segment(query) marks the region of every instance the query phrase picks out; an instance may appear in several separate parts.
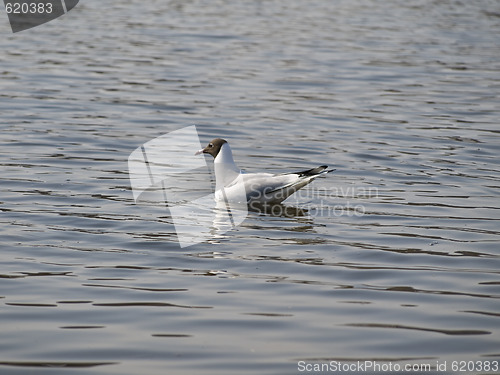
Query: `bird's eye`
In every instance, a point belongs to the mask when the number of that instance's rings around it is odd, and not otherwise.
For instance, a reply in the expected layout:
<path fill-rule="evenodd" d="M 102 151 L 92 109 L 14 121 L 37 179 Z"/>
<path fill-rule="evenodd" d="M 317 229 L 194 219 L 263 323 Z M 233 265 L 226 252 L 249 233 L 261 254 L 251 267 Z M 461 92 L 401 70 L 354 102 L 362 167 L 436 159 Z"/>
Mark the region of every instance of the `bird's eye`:
<path fill-rule="evenodd" d="M 212 143 L 209 143 L 208 146 L 209 147 L 211 148 L 214 147 Z"/>

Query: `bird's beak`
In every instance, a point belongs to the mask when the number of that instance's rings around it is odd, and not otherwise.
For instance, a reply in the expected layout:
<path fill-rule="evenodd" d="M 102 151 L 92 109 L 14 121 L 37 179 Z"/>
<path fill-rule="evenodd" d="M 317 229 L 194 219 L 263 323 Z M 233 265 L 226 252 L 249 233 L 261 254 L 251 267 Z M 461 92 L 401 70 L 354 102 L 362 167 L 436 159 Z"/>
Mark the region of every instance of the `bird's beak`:
<path fill-rule="evenodd" d="M 204 149 L 201 149 L 195 153 L 195 155 L 199 155 L 203 153 L 204 151 Z"/>

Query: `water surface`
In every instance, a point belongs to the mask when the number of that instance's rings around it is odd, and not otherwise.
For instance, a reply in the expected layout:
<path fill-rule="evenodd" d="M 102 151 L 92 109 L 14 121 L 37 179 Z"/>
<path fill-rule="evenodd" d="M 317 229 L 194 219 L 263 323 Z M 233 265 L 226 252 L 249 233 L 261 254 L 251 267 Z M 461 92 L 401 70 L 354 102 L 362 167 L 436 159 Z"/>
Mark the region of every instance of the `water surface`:
<path fill-rule="evenodd" d="M 364 361 L 435 364 L 460 360 L 488 361 L 499 360 L 500 210 L 500 126 L 500 8 L 497 1 L 421 1 L 409 3 L 369 1 L 273 1 L 200 3 L 196 1 L 106 2 L 87 0 L 59 20 L 13 35 L 5 19 L 0 29 L 3 35 L 0 62 L 0 181 L 0 295 L 2 331 L 0 367 L 1 374 L 87 374 L 300 373 L 297 362 Z M 287 172 L 327 164 L 337 169 L 285 203 L 308 211 L 308 215 L 260 215 L 252 212 L 237 229 L 185 249 L 180 249 L 170 216 L 134 203 L 126 164 L 131 151 L 153 138 L 195 123 L 203 143 L 218 136 L 230 140 L 238 164 L 247 171 Z"/>

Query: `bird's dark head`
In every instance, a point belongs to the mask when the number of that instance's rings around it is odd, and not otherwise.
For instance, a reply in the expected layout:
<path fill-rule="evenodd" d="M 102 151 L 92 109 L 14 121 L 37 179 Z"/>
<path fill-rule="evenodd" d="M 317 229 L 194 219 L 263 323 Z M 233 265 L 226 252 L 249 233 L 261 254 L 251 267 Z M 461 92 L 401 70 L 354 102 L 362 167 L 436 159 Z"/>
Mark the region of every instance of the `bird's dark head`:
<path fill-rule="evenodd" d="M 209 142 L 209 143 L 206 147 L 198 151 L 195 155 L 200 155 L 198 154 L 204 153 L 212 155 L 215 159 L 220 151 L 221 147 L 228 141 L 220 138 L 216 138 Z"/>

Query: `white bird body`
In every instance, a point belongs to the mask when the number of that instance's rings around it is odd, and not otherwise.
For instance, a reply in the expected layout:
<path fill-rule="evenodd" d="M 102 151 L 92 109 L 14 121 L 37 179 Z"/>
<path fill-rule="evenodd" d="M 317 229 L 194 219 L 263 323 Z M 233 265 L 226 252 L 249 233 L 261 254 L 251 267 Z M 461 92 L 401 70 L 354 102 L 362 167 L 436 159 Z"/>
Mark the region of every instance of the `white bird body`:
<path fill-rule="evenodd" d="M 208 153 L 214 156 L 214 165 L 216 181 L 216 185 L 215 200 L 243 204 L 276 204 L 280 203 L 301 188 L 308 184 L 317 177 L 333 170 L 326 170 L 327 166 L 322 166 L 308 170 L 294 173 L 273 174 L 269 173 L 244 173 L 239 169 L 234 161 L 231 149 L 227 141 L 218 138 L 211 141 L 207 147 L 197 152 L 196 154 Z"/>

